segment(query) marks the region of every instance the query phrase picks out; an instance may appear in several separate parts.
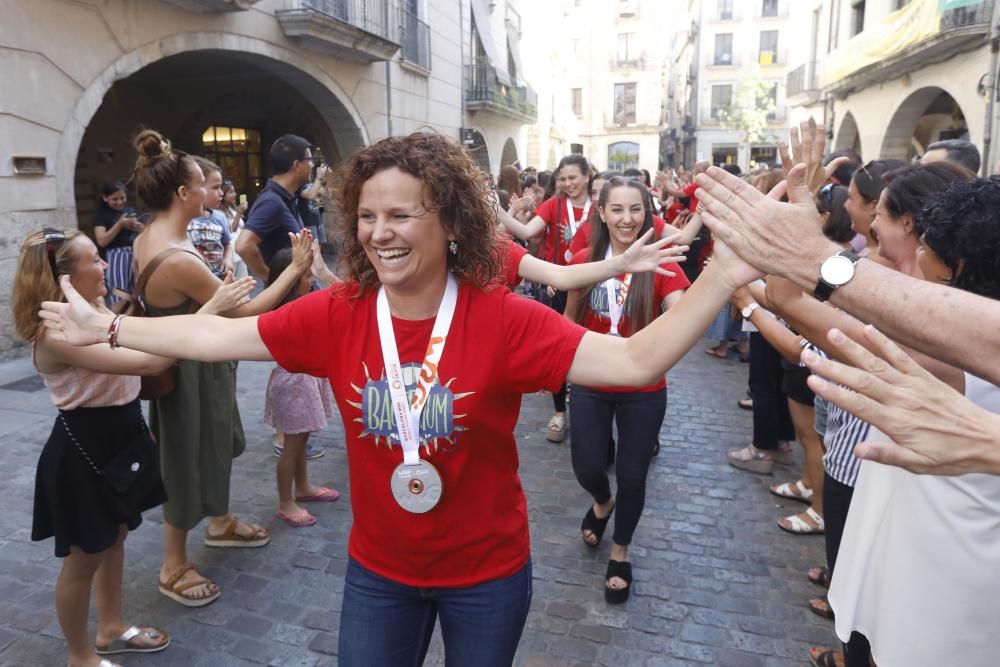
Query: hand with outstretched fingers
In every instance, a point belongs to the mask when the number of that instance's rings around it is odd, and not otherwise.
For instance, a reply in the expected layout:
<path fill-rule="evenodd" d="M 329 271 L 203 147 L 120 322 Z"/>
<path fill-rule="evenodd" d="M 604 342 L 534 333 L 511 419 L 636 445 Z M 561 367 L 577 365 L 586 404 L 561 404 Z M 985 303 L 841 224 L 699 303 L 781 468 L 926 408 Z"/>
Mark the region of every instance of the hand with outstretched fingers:
<path fill-rule="evenodd" d="M 660 239 L 653 243 L 648 243 L 652 237 L 654 230 L 650 228 L 626 250 L 622 256 L 626 273 L 639 273 L 651 271 L 667 277 L 672 277 L 676 274 L 662 267 L 662 264 L 683 262 L 686 258 L 684 253 L 688 250 L 688 246 L 666 246 L 679 238 L 679 233 Z"/>
<path fill-rule="evenodd" d="M 50 339 L 81 347 L 107 341 L 107 329 L 113 316 L 109 313 L 103 312 L 93 304 L 86 301 L 73 286 L 68 275 L 60 275 L 59 284 L 67 300 L 66 302 L 47 301 L 42 303 L 39 313 Z"/>
<path fill-rule="evenodd" d="M 806 164 L 805 183 L 813 197 L 828 181 L 839 166 L 849 161 L 848 157 L 837 157 L 826 166 L 822 165 L 826 141 L 825 128 L 824 124 L 817 124 L 811 116 L 808 121 L 801 121 L 799 128 L 793 126 L 790 131 L 791 155 L 787 143 L 779 142 L 778 147 L 784 169 L 789 173 L 796 164 Z"/>
<path fill-rule="evenodd" d="M 696 195 L 704 209 L 703 218 L 717 240 L 723 242 L 744 260 L 766 274 L 785 275 L 789 260 L 817 252 L 828 256 L 836 253 L 840 247 L 823 237 L 821 220 L 805 182 L 806 165 L 798 164 L 789 172 L 787 180 L 783 181 L 766 196 L 750 184 L 720 168 L 714 167 L 696 177 L 699 186 Z M 780 197 L 788 195 L 789 202 L 781 202 Z"/>
<path fill-rule="evenodd" d="M 197 312 L 201 314 L 220 314 L 233 310 L 250 301 L 250 296 L 257 282 L 249 276 L 234 280 L 232 272 L 227 272 L 223 280 L 223 284 L 219 286 L 213 295 Z"/>
<path fill-rule="evenodd" d="M 855 452 L 859 458 L 899 467 L 918 474 L 955 475 L 977 472 L 1000 474 L 1000 417 L 979 407 L 923 368 L 886 336 L 870 325 L 864 328 L 865 346 L 853 340 L 837 329 L 831 329 L 828 338 L 840 357 L 852 364 L 847 365 L 821 357 L 808 349 L 802 353 L 802 361 L 814 374 L 808 380 L 809 387 L 818 395 L 877 428 L 890 438 L 890 442 L 868 441 L 857 445 Z"/>
<path fill-rule="evenodd" d="M 295 268 L 297 273 L 301 275 L 311 270 L 313 262 L 313 256 L 312 233 L 307 229 L 303 229 L 296 233 L 289 232 L 289 237 L 291 242 L 292 256 L 292 264 Z"/>

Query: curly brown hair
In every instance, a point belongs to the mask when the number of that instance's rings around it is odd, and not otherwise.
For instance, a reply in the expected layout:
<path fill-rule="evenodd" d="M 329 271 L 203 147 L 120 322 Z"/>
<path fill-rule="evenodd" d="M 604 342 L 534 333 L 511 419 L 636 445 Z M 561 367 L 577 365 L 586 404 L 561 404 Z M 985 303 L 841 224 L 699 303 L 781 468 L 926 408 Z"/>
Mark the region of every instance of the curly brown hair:
<path fill-rule="evenodd" d="M 425 208 L 438 214 L 446 231 L 453 235 L 458 246 L 457 254 L 448 253 L 448 267 L 460 281 L 485 289 L 499 282 L 502 265 L 502 246 L 496 233 L 496 195 L 471 153 L 456 141 L 441 134 L 417 132 L 410 135 L 386 138 L 356 153 L 335 171 L 335 199 L 341 213 L 344 241 L 340 262 L 348 277 L 359 284 L 359 296 L 379 285 L 377 274 L 358 238 L 358 210 L 361 191 L 365 182 L 381 171 L 395 167 L 421 180 L 424 184 Z"/>

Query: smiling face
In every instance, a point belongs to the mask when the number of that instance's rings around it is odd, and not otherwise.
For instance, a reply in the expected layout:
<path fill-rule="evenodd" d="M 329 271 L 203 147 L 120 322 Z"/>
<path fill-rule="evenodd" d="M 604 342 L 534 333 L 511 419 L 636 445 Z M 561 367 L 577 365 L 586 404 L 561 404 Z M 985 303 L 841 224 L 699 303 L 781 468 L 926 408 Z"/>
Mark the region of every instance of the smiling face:
<path fill-rule="evenodd" d="M 626 186 L 619 186 L 608 190 L 606 203 L 600 210 L 601 215 L 609 231 L 613 254 L 620 254 L 637 239 L 645 218 L 645 211 L 642 193 L 638 188 Z"/>
<path fill-rule="evenodd" d="M 72 285 L 86 300 L 90 301 L 107 294 L 107 288 L 105 282 L 105 272 L 107 265 L 100 257 L 97 247 L 89 238 L 81 234 L 70 241 L 71 247 L 69 251 L 75 260 L 75 269 L 70 278 Z"/>
<path fill-rule="evenodd" d="M 102 195 L 103 200 L 109 208 L 116 211 L 120 211 L 124 209 L 127 200 L 127 196 L 125 190 L 119 190 L 107 195 Z"/>
<path fill-rule="evenodd" d="M 847 201 L 845 203 L 845 207 L 852 222 L 852 227 L 857 233 L 868 236 L 875 214 L 876 202 L 870 202 L 865 199 L 857 188 L 856 184 L 853 179 L 849 186 Z"/>
<path fill-rule="evenodd" d="M 358 239 L 378 275 L 379 282 L 388 288 L 403 291 L 416 290 L 443 275 L 447 269 L 447 246 L 452 237 L 444 228 L 439 215 L 425 208 L 424 185 L 422 180 L 393 167 L 379 172 L 367 180 L 361 187 L 358 209 Z"/>
<path fill-rule="evenodd" d="M 881 194 L 876 210 L 872 228 L 879 241 L 879 255 L 891 261 L 898 266 L 907 261 L 911 261 L 915 257 L 917 244 L 912 229 L 912 217 L 909 213 L 896 218 L 887 210 L 886 203 L 888 192 L 887 187 Z"/>
<path fill-rule="evenodd" d="M 586 189 L 587 183 L 587 179 L 584 175 L 579 166 L 575 164 L 567 164 L 559 170 L 558 183 L 563 193 L 571 200 L 575 200 L 581 196 Z"/>

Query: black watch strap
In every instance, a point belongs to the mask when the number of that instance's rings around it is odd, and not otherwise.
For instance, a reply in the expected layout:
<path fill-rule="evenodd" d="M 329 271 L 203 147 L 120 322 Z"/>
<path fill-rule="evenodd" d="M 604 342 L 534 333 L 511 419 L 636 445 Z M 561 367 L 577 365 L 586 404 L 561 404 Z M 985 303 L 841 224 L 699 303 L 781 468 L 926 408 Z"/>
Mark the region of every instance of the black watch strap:
<path fill-rule="evenodd" d="M 829 299 L 837 288 L 842 286 L 842 284 L 832 284 L 824 280 L 821 273 L 813 293 L 816 299 L 823 303 Z M 840 256 L 849 259 L 855 266 L 861 258 L 858 254 L 848 250 L 844 250 L 834 256 Z"/>

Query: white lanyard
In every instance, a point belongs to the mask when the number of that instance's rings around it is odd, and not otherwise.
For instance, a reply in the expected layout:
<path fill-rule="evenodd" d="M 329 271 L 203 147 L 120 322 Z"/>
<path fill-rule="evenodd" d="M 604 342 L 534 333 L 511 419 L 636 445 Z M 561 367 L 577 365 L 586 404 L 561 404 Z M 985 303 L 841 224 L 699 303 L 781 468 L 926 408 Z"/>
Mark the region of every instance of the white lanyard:
<path fill-rule="evenodd" d="M 430 389 L 438 377 L 438 368 L 457 303 L 458 285 L 456 278 L 449 271 L 447 286 L 433 326 L 431 336 L 421 368 L 416 389 L 411 403 L 408 399 L 393 328 L 390 310 L 384 287 L 380 287 L 377 299 L 377 320 L 382 353 L 389 387 L 397 433 L 402 447 L 405 465 L 418 465 L 420 447 L 419 423 L 422 410 L 427 401 Z"/>
<path fill-rule="evenodd" d="M 567 242 L 571 241 L 575 235 L 579 227 L 588 217 L 592 203 L 589 196 L 584 206 L 581 219 L 577 221 L 574 215 L 574 208 L 569 198 L 566 198 L 567 218 L 567 230 L 565 236 Z"/>
<path fill-rule="evenodd" d="M 609 316 L 611 324 L 609 334 L 613 336 L 620 336 L 619 329 L 619 325 L 624 309 L 624 304 L 628 294 L 633 273 L 626 273 L 623 281 L 621 281 L 621 288 L 618 294 L 616 295 L 615 285 L 616 277 L 612 277 L 605 281 L 604 284 L 608 300 Z M 612 251 L 609 245 L 606 255 L 606 259 L 612 258 Z"/>

